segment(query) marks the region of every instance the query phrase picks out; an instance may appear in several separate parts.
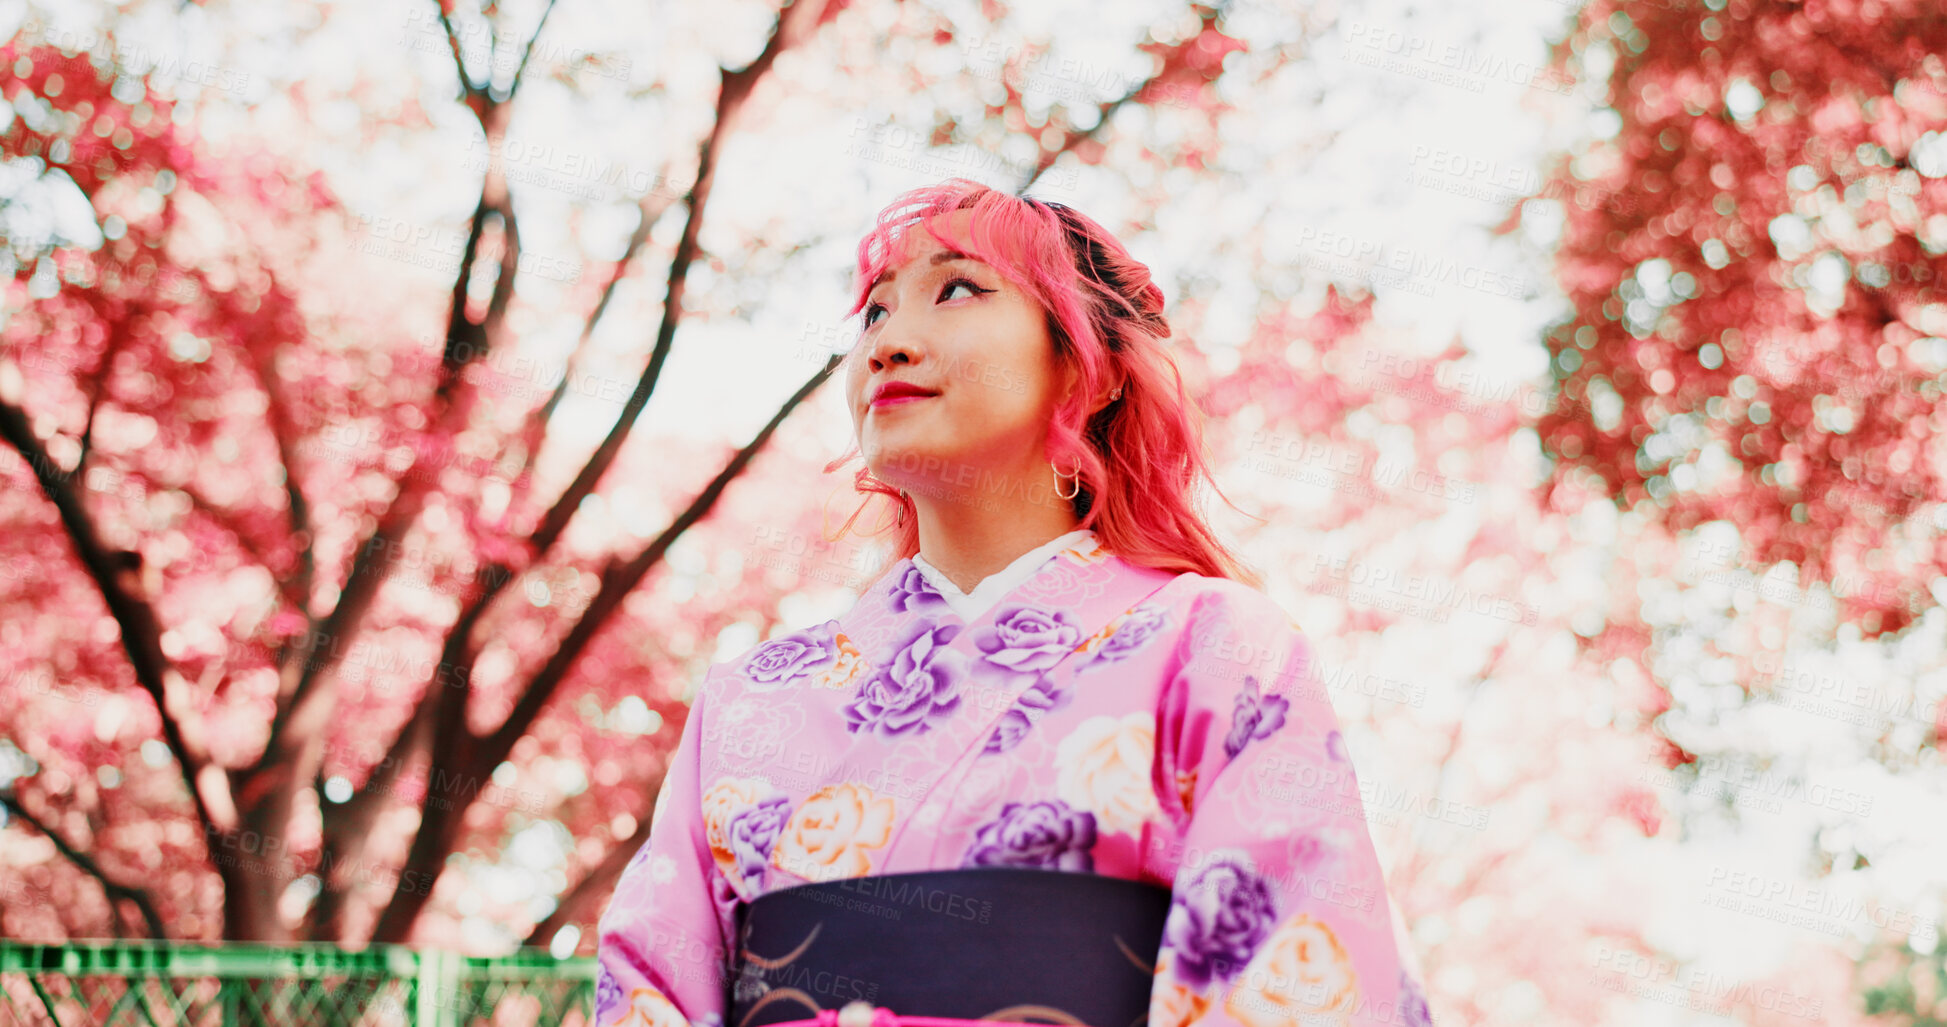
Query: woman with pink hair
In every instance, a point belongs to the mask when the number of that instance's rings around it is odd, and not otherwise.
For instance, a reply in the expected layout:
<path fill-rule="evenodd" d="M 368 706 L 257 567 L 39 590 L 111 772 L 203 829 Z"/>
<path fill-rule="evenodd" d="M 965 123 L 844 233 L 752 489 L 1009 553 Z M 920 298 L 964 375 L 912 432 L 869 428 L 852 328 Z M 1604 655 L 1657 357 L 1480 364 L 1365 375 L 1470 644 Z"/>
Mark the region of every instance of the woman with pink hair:
<path fill-rule="evenodd" d="M 1351 765 L 1303 633 L 1216 538 L 1195 509 L 1194 488 L 1207 476 L 1196 410 L 1167 351 L 1163 294 L 1144 267 L 1100 225 L 1075 210 L 956 179 L 899 196 L 859 245 L 856 303 L 862 335 L 845 362 L 846 402 L 856 424 L 858 469 L 857 488 L 894 505 L 893 560 L 844 616 L 770 640 L 707 670 L 653 813 L 651 838 L 624 872 L 600 924 L 597 1024 L 734 1027 L 797 1022 L 853 1027 L 987 1020 L 1093 1025 L 1428 1024 L 1426 1005 L 1404 957 Z"/>

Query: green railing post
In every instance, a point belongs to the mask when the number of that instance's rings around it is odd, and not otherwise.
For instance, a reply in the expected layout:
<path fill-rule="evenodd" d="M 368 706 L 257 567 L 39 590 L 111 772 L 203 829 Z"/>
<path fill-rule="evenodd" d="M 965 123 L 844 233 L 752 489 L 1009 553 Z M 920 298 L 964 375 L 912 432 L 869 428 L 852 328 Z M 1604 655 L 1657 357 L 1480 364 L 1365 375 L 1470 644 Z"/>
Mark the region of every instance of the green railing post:
<path fill-rule="evenodd" d="M 450 985 L 450 970 L 443 952 L 436 950 L 417 951 L 418 969 L 416 977 L 416 1000 L 413 1027 L 445 1027 L 443 998 Z"/>

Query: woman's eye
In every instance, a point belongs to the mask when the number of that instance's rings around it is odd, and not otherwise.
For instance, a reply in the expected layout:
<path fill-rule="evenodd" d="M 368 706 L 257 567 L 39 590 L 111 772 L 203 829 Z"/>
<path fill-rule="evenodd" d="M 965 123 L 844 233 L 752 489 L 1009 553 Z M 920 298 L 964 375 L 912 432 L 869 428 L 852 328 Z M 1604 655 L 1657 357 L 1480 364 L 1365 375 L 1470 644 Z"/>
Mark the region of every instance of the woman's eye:
<path fill-rule="evenodd" d="M 947 299 L 954 288 L 964 286 L 972 293 L 979 294 L 993 291 L 994 290 L 981 289 L 970 280 L 963 278 L 959 278 L 948 282 L 940 297 L 941 302 Z"/>
<path fill-rule="evenodd" d="M 957 278 L 946 283 L 937 302 L 943 302 L 951 298 L 952 290 L 963 286 L 973 294 L 983 294 L 995 291 L 981 288 L 969 279 Z M 869 328 L 876 323 L 876 315 L 887 312 L 887 307 L 877 303 L 872 303 L 865 308 L 862 315 L 864 328 Z"/>

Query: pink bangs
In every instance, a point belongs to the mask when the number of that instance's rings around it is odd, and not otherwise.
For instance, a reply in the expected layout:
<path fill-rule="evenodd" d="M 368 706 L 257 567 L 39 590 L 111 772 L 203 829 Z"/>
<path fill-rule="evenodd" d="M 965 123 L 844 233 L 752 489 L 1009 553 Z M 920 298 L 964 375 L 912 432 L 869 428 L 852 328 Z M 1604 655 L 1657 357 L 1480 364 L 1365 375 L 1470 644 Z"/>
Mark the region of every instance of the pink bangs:
<path fill-rule="evenodd" d="M 880 277 L 903 258 L 910 232 L 923 229 L 943 246 L 965 252 L 985 262 L 1019 288 L 1036 298 L 1059 321 L 1086 320 L 1071 294 L 1076 269 L 1058 218 L 1050 209 L 963 179 L 954 179 L 940 185 L 921 188 L 902 195 L 878 215 L 877 224 L 861 241 L 858 248 L 855 301 L 846 316 L 857 316 Z M 971 240 L 954 240 L 943 235 L 927 220 L 965 209 L 972 211 Z M 1068 293 L 1069 310 L 1060 310 L 1060 299 Z"/>

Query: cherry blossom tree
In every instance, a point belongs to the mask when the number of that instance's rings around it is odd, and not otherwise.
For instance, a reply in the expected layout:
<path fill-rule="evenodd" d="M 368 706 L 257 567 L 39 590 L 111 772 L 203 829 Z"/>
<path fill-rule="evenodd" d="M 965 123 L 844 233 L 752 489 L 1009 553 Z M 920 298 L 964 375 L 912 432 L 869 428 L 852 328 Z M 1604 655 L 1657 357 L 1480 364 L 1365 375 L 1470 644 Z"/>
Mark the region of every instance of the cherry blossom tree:
<path fill-rule="evenodd" d="M 457 931 L 467 915 L 510 923 L 532 944 L 592 921 L 621 867 L 646 838 L 651 803 L 684 714 L 686 689 L 728 631 L 766 633 L 792 591 L 872 569 L 866 549 L 826 547 L 822 510 L 775 497 L 820 495 L 833 487 L 778 429 L 827 379 L 839 357 L 820 357 L 755 434 L 711 452 L 686 451 L 648 436 L 654 465 L 631 463 L 632 440 L 684 325 L 724 316 L 716 290 L 691 295 L 697 277 L 786 266 L 801 249 L 753 238 L 739 256 L 706 231 L 713 193 L 739 138 L 762 131 L 809 48 L 846 54 L 886 32 L 876 12 L 805 0 L 764 10 L 769 29 L 718 72 L 711 103 L 670 123 L 701 126 L 692 141 L 667 148 L 619 249 L 569 262 L 531 248 L 512 126 L 536 74 L 571 97 L 627 74 L 624 54 L 551 49 L 552 2 L 526 11 L 429 5 L 408 27 L 448 51 L 449 112 L 406 98 L 362 124 L 367 143 L 406 138 L 462 111 L 479 138 L 478 199 L 456 226 L 393 225 L 353 211 L 305 161 L 296 133 L 237 133 L 222 104 L 187 105 L 146 79 L 132 14 L 82 44 L 32 18 L 0 55 L 13 117 L 0 142 L 21 185 L 5 198 L 10 274 L 0 387 L 0 434 L 7 441 L 4 605 L 0 788 L 19 887 L 0 895 L 3 932 L 35 939 L 135 932 L 181 939 L 429 941 L 478 946 Z M 937 139 L 1029 145 L 1016 185 L 1025 189 L 1059 160 L 1104 160 L 1118 110 L 1155 106 L 1207 127 L 1227 44 L 1215 8 L 1187 7 L 1178 25 L 1140 48 L 1151 67 L 1106 98 L 1047 111 L 1018 84 L 1034 46 L 1000 55 L 999 96 L 941 109 Z M 590 449 L 561 441 L 562 413 L 595 381 L 605 314 L 646 288 L 653 317 L 608 429 Z M 567 840 L 542 901 L 482 906 L 455 868 L 479 863 L 535 834 Z M 582 329 L 557 381 L 509 361 L 547 302 L 579 309 Z M 965 60 L 973 49 L 941 15 L 897 16 L 892 38 Z M 421 259 L 426 237 L 451 274 L 445 295 L 411 291 L 396 263 Z M 371 85 L 335 97 L 298 82 L 279 103 L 299 117 L 344 100 L 377 102 Z M 663 522 L 619 532 L 613 509 L 649 504 Z M 656 71 L 625 94 L 653 106 L 676 88 Z M 1164 165 L 1210 140 L 1194 135 L 1149 156 Z"/>

